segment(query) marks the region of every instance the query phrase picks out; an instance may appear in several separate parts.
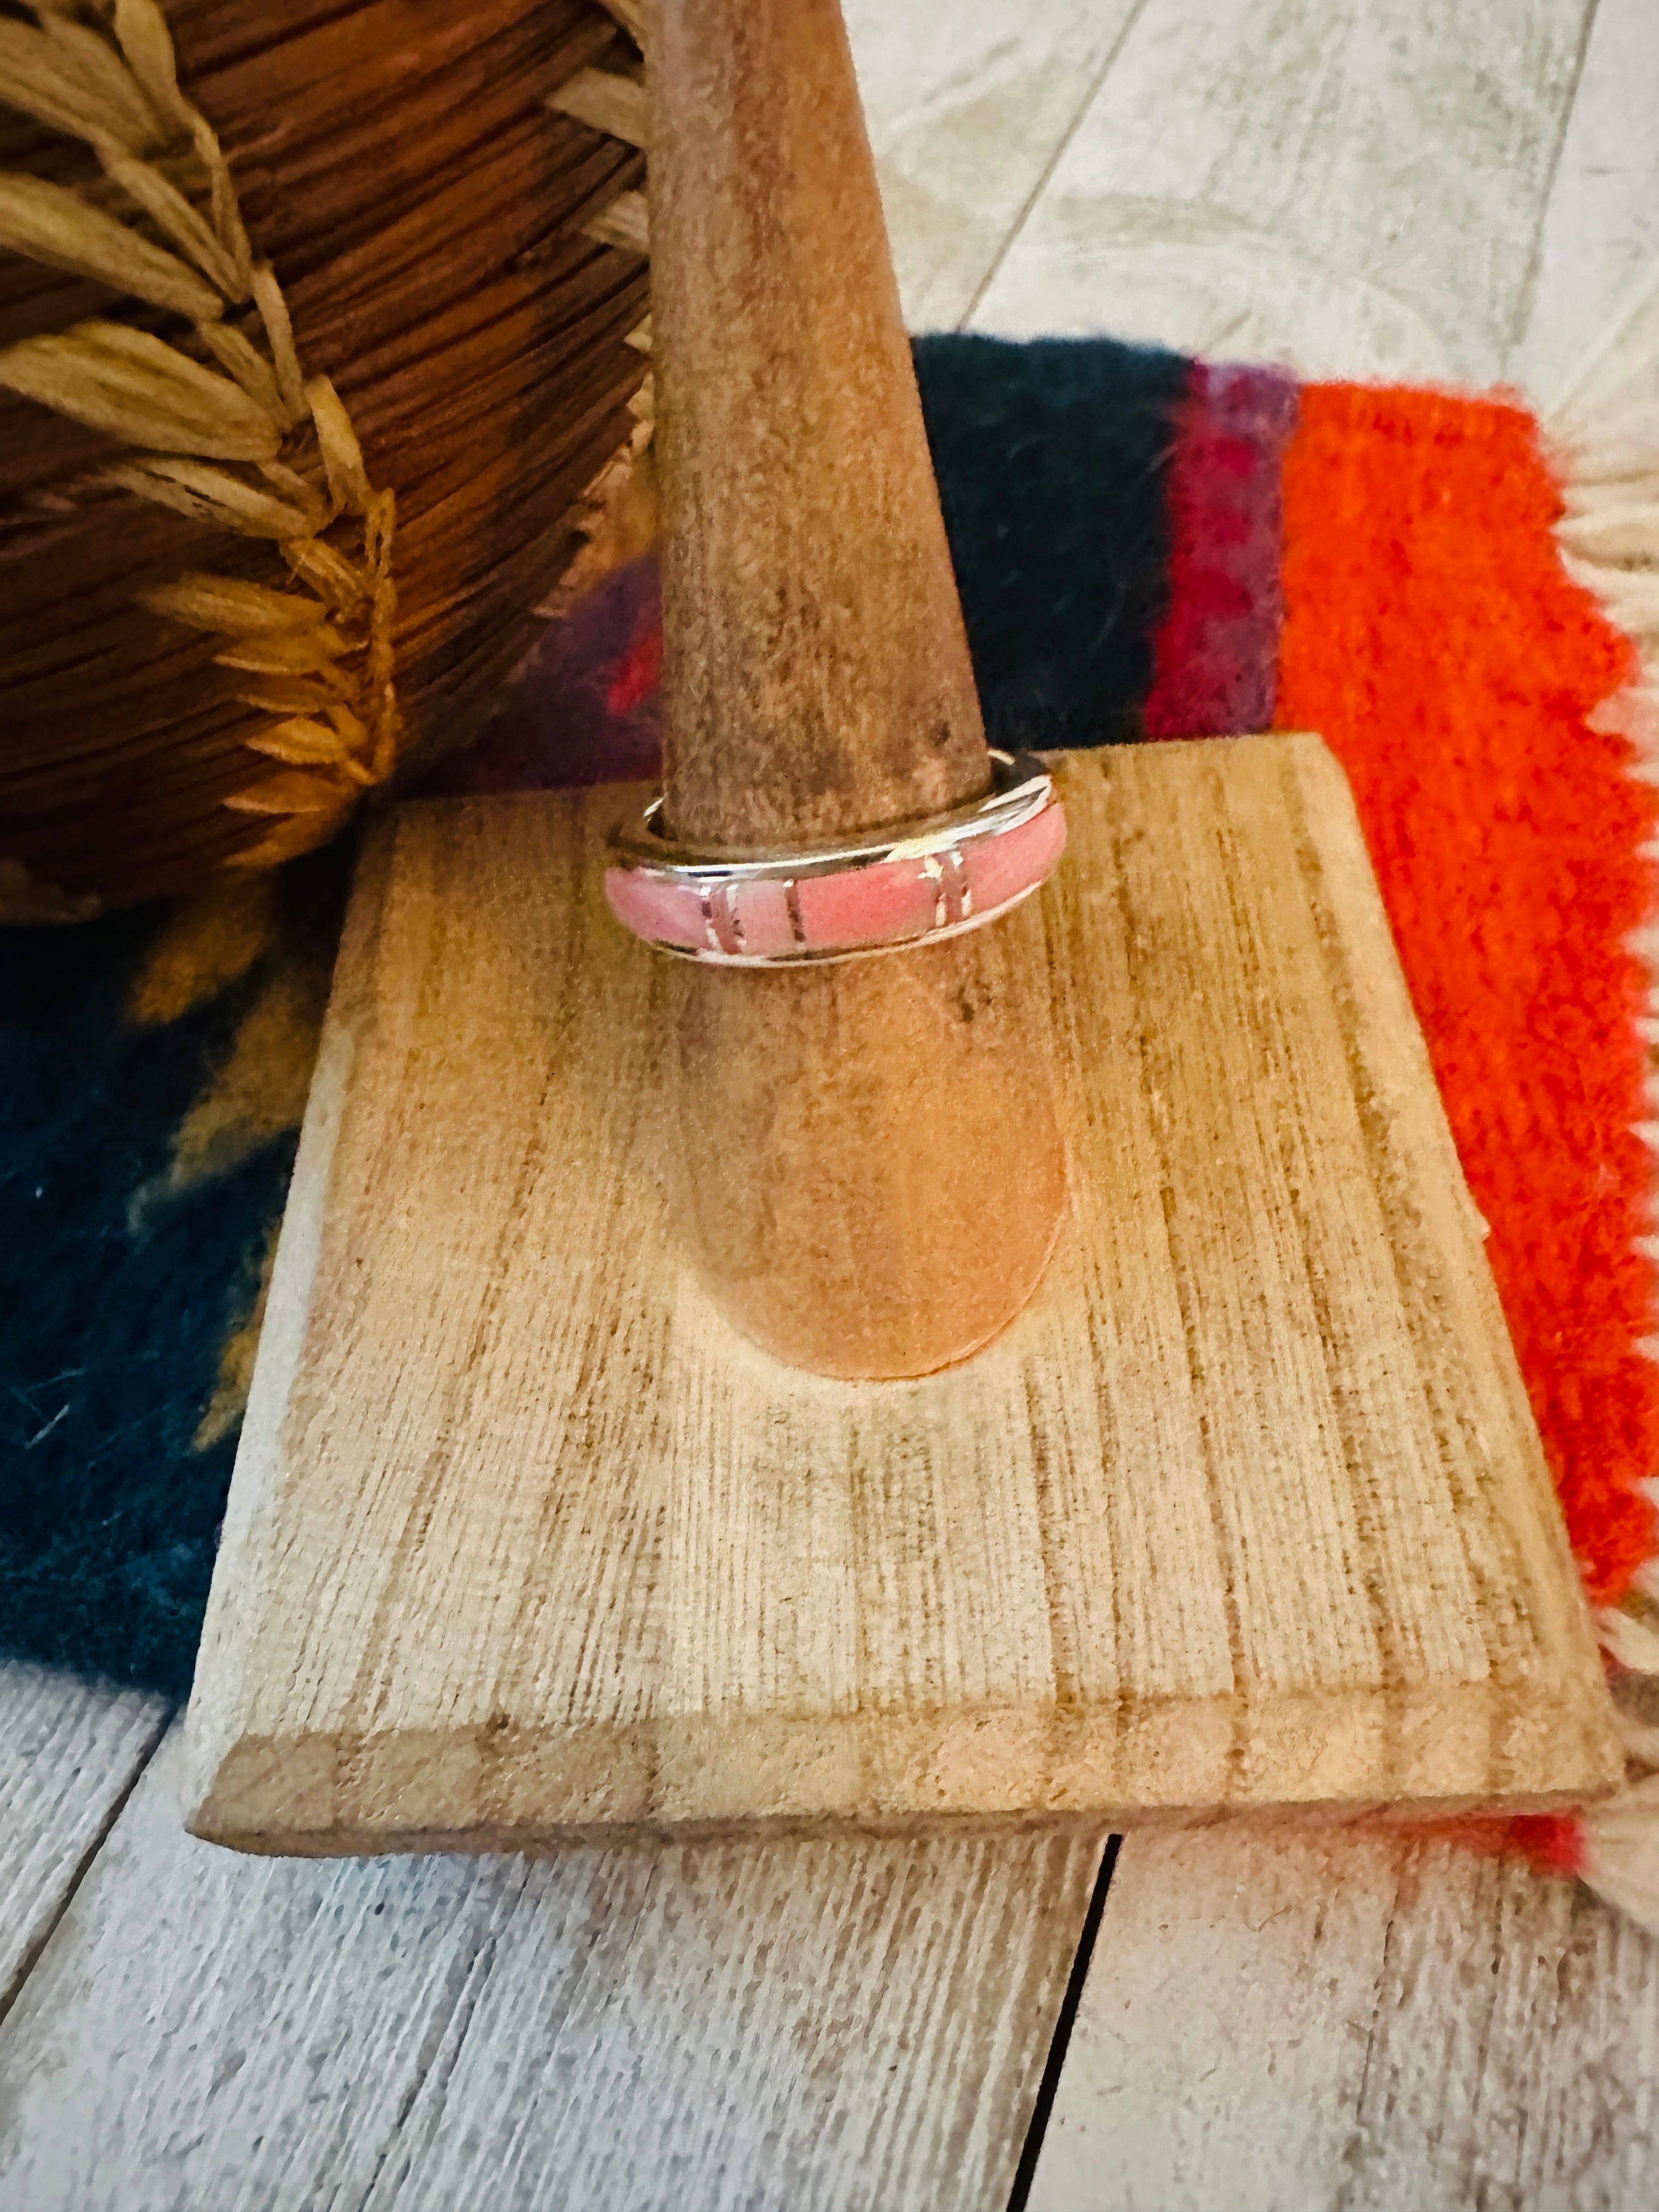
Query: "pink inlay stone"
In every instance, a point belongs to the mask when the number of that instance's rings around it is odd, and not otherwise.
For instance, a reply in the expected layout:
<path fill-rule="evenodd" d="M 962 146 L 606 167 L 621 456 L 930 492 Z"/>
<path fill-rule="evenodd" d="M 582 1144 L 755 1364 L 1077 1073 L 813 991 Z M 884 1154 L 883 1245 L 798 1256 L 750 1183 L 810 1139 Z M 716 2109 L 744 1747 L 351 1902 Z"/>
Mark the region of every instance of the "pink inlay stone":
<path fill-rule="evenodd" d="M 788 910 L 787 890 L 784 882 L 762 879 L 744 883 L 735 890 L 734 903 L 744 933 L 745 955 L 751 957 L 785 958 L 800 951 Z"/>
<path fill-rule="evenodd" d="M 605 872 L 605 893 L 613 913 L 627 929 L 643 939 L 690 949 L 702 947 L 706 942 L 699 898 L 687 885 L 655 876 L 645 869 L 623 870 L 613 867 Z"/>
<path fill-rule="evenodd" d="M 980 840 L 963 848 L 975 911 L 991 911 L 1019 896 L 1021 892 L 1046 879 L 1064 851 L 1067 833 L 1064 808 L 1056 803 L 1021 826 L 1003 835 Z"/>
<path fill-rule="evenodd" d="M 809 948 L 852 947 L 915 937 L 932 928 L 936 908 L 936 890 L 918 860 L 889 861 L 800 882 L 797 891 Z"/>
<path fill-rule="evenodd" d="M 605 877 L 607 900 L 618 921 L 647 942 L 709 958 L 765 963 L 910 944 L 986 920 L 1038 886 L 1058 861 L 1067 838 L 1064 809 L 1055 801 L 1016 827 L 958 837 L 932 854 L 906 856 L 787 877 L 786 860 L 764 876 L 699 878 L 682 862 L 612 866 Z"/>

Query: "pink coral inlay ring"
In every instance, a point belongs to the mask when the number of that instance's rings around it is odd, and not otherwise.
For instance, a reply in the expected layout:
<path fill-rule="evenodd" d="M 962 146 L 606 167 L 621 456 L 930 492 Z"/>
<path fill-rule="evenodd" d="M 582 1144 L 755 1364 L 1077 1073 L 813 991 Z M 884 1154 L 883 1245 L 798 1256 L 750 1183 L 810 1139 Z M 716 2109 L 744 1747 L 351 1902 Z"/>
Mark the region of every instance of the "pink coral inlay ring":
<path fill-rule="evenodd" d="M 984 799 L 954 811 L 864 834 L 832 848 L 772 853 L 692 849 L 674 843 L 662 829 L 660 797 L 613 839 L 604 888 L 613 915 L 633 933 L 653 947 L 693 960 L 732 966 L 769 967 L 858 957 L 958 935 L 995 920 L 1037 890 L 1060 860 L 1066 836 L 1065 814 L 1046 765 L 1038 757 L 992 751 L 993 789 Z"/>

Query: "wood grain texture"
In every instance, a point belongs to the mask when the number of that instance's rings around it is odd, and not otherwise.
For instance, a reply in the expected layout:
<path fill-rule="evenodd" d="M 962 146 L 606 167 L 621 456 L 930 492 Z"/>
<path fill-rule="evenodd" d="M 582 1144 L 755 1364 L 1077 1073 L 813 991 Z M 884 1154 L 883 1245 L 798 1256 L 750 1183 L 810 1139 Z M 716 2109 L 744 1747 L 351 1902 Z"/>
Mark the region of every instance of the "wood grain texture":
<path fill-rule="evenodd" d="M 895 6 L 892 0 L 846 0 L 845 12 L 907 325 L 914 331 L 953 328 L 965 317 L 1098 82 L 1140 0 L 1023 0 L 1016 28 L 1005 0 L 931 0 L 931 4 Z"/>
<path fill-rule="evenodd" d="M 186 1838 L 178 1826 L 179 1764 L 171 1741 L 140 1784 L 0 2035 L 0 2203 L 25 2212 L 175 2212 L 180 2207 L 396 2212 L 756 2212 L 928 2207 L 928 2212 L 975 2212 L 1005 2200 L 1100 1852 L 1083 1838 L 815 1843 L 562 1854 L 557 1861 L 420 1859 L 325 1865 L 241 1859 Z"/>
<path fill-rule="evenodd" d="M 0 2015 L 4 2014 L 77 1880 L 161 1735 L 171 1707 L 163 1699 L 139 1692 L 112 1691 L 20 1662 L 0 1662 Z"/>
<path fill-rule="evenodd" d="M 963 805 L 988 789 L 989 769 L 973 673 L 838 0 L 665 0 L 652 54 L 653 333 L 662 509 L 664 815 L 673 834 L 704 846 L 810 843 Z"/>
<path fill-rule="evenodd" d="M 1576 76 L 1590 0 L 1234 0 L 1225 7 L 1195 7 L 1190 0 L 1149 0 L 971 320 L 973 327 L 1012 336 L 1099 331 L 1174 345 L 1213 357 L 1281 362 L 1303 376 L 1371 374 L 1419 380 L 1457 376 L 1487 384 L 1502 374 Z"/>
<path fill-rule="evenodd" d="M 1316 739 L 1292 738 L 1061 756 L 1073 854 L 1043 897 L 1006 925 L 1033 988 L 1049 977 L 1074 1212 L 1039 1296 L 1000 1343 L 963 1370 L 914 1385 L 833 1384 L 770 1362 L 724 1324 L 668 1240 L 653 1184 L 663 969 L 601 915 L 598 830 L 618 794 L 416 805 L 383 836 L 355 902 L 277 1264 L 197 1680 L 190 1815 L 199 1833 L 253 1848 L 319 1851 L 538 1838 L 617 1822 L 651 1830 L 856 1820 L 876 1825 L 1217 1806 L 1577 1796 L 1617 1773 L 1602 1673 L 1468 1202 L 1340 772 Z"/>
<path fill-rule="evenodd" d="M 653 323 L 662 494 L 664 817 L 672 830 L 698 848 L 811 848 L 872 827 L 927 817 L 986 793 L 992 771 L 839 0 L 665 0 L 653 50 Z M 708 1292 L 747 1335 L 775 1357 L 821 1374 L 888 1377 L 931 1372 L 973 1352 L 1018 1315 L 1042 1274 L 1065 1208 L 1065 1164 L 1047 1072 L 1000 949 L 978 939 L 940 952 L 758 976 L 683 969 L 670 981 L 665 1024 L 678 1050 L 674 1215 Z M 1024 1127 L 1018 1170 L 988 1202 L 979 1161 L 1010 1123 Z"/>
<path fill-rule="evenodd" d="M 1516 339 L 1505 370 L 1540 405 L 1547 407 L 1612 319 L 1621 300 L 1659 261 L 1659 26 L 1649 0 L 1598 0 L 1529 281 L 1517 295 L 1514 324 Z"/>
<path fill-rule="evenodd" d="M 822 1376 L 886 1380 L 933 1374 L 976 1353 L 1012 1322 L 1038 1286 L 1055 1248 L 1067 1206 L 1066 1152 L 1056 1111 L 1042 1008 L 1022 966 L 1024 936 L 999 927 L 884 957 L 777 971 L 725 971 L 677 962 L 663 980 L 660 1020 L 676 1050 L 665 1166 L 673 1229 L 712 1301 L 757 1345 L 783 1362 Z"/>
<path fill-rule="evenodd" d="M 1492 2212 L 1624 2212 L 1659 2197 L 1659 1943 L 1578 1889 L 1437 1843 L 1359 1833 L 1298 1834 L 1233 1830 L 1128 1838 L 1119 1858 L 1030 2203 L 1041 2212 L 1373 2212 L 1455 2204 Z"/>

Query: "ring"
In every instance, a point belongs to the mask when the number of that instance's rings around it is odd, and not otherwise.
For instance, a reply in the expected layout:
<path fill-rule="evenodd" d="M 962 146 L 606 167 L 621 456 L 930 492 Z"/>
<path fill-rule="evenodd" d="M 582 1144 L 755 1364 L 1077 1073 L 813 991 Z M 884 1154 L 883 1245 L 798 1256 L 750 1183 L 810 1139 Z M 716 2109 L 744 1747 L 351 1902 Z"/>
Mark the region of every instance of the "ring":
<path fill-rule="evenodd" d="M 612 913 L 625 927 L 651 946 L 697 962 L 741 967 L 771 967 L 853 958 L 959 935 L 996 920 L 1039 890 L 1066 845 L 1066 817 L 1048 769 L 1038 757 L 992 750 L 993 788 L 984 800 L 946 813 L 872 833 L 833 847 L 773 853 L 688 848 L 672 842 L 662 827 L 660 795 L 612 840 L 604 890 Z"/>

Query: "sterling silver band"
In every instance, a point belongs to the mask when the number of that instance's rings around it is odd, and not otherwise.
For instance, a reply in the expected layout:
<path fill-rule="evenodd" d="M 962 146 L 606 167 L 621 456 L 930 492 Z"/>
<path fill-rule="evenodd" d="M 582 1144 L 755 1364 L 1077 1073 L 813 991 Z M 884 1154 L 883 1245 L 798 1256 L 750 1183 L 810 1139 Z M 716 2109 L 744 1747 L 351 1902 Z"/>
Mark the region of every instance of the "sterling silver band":
<path fill-rule="evenodd" d="M 812 849 L 761 852 L 689 847 L 669 839 L 662 829 L 660 796 L 614 839 L 605 888 L 617 917 L 647 943 L 685 958 L 736 967 L 790 965 L 854 957 L 960 934 L 996 919 L 1037 890 L 1057 860 L 1065 841 L 1065 818 L 1047 765 L 1035 755 L 992 752 L 993 790 L 974 805 Z"/>

